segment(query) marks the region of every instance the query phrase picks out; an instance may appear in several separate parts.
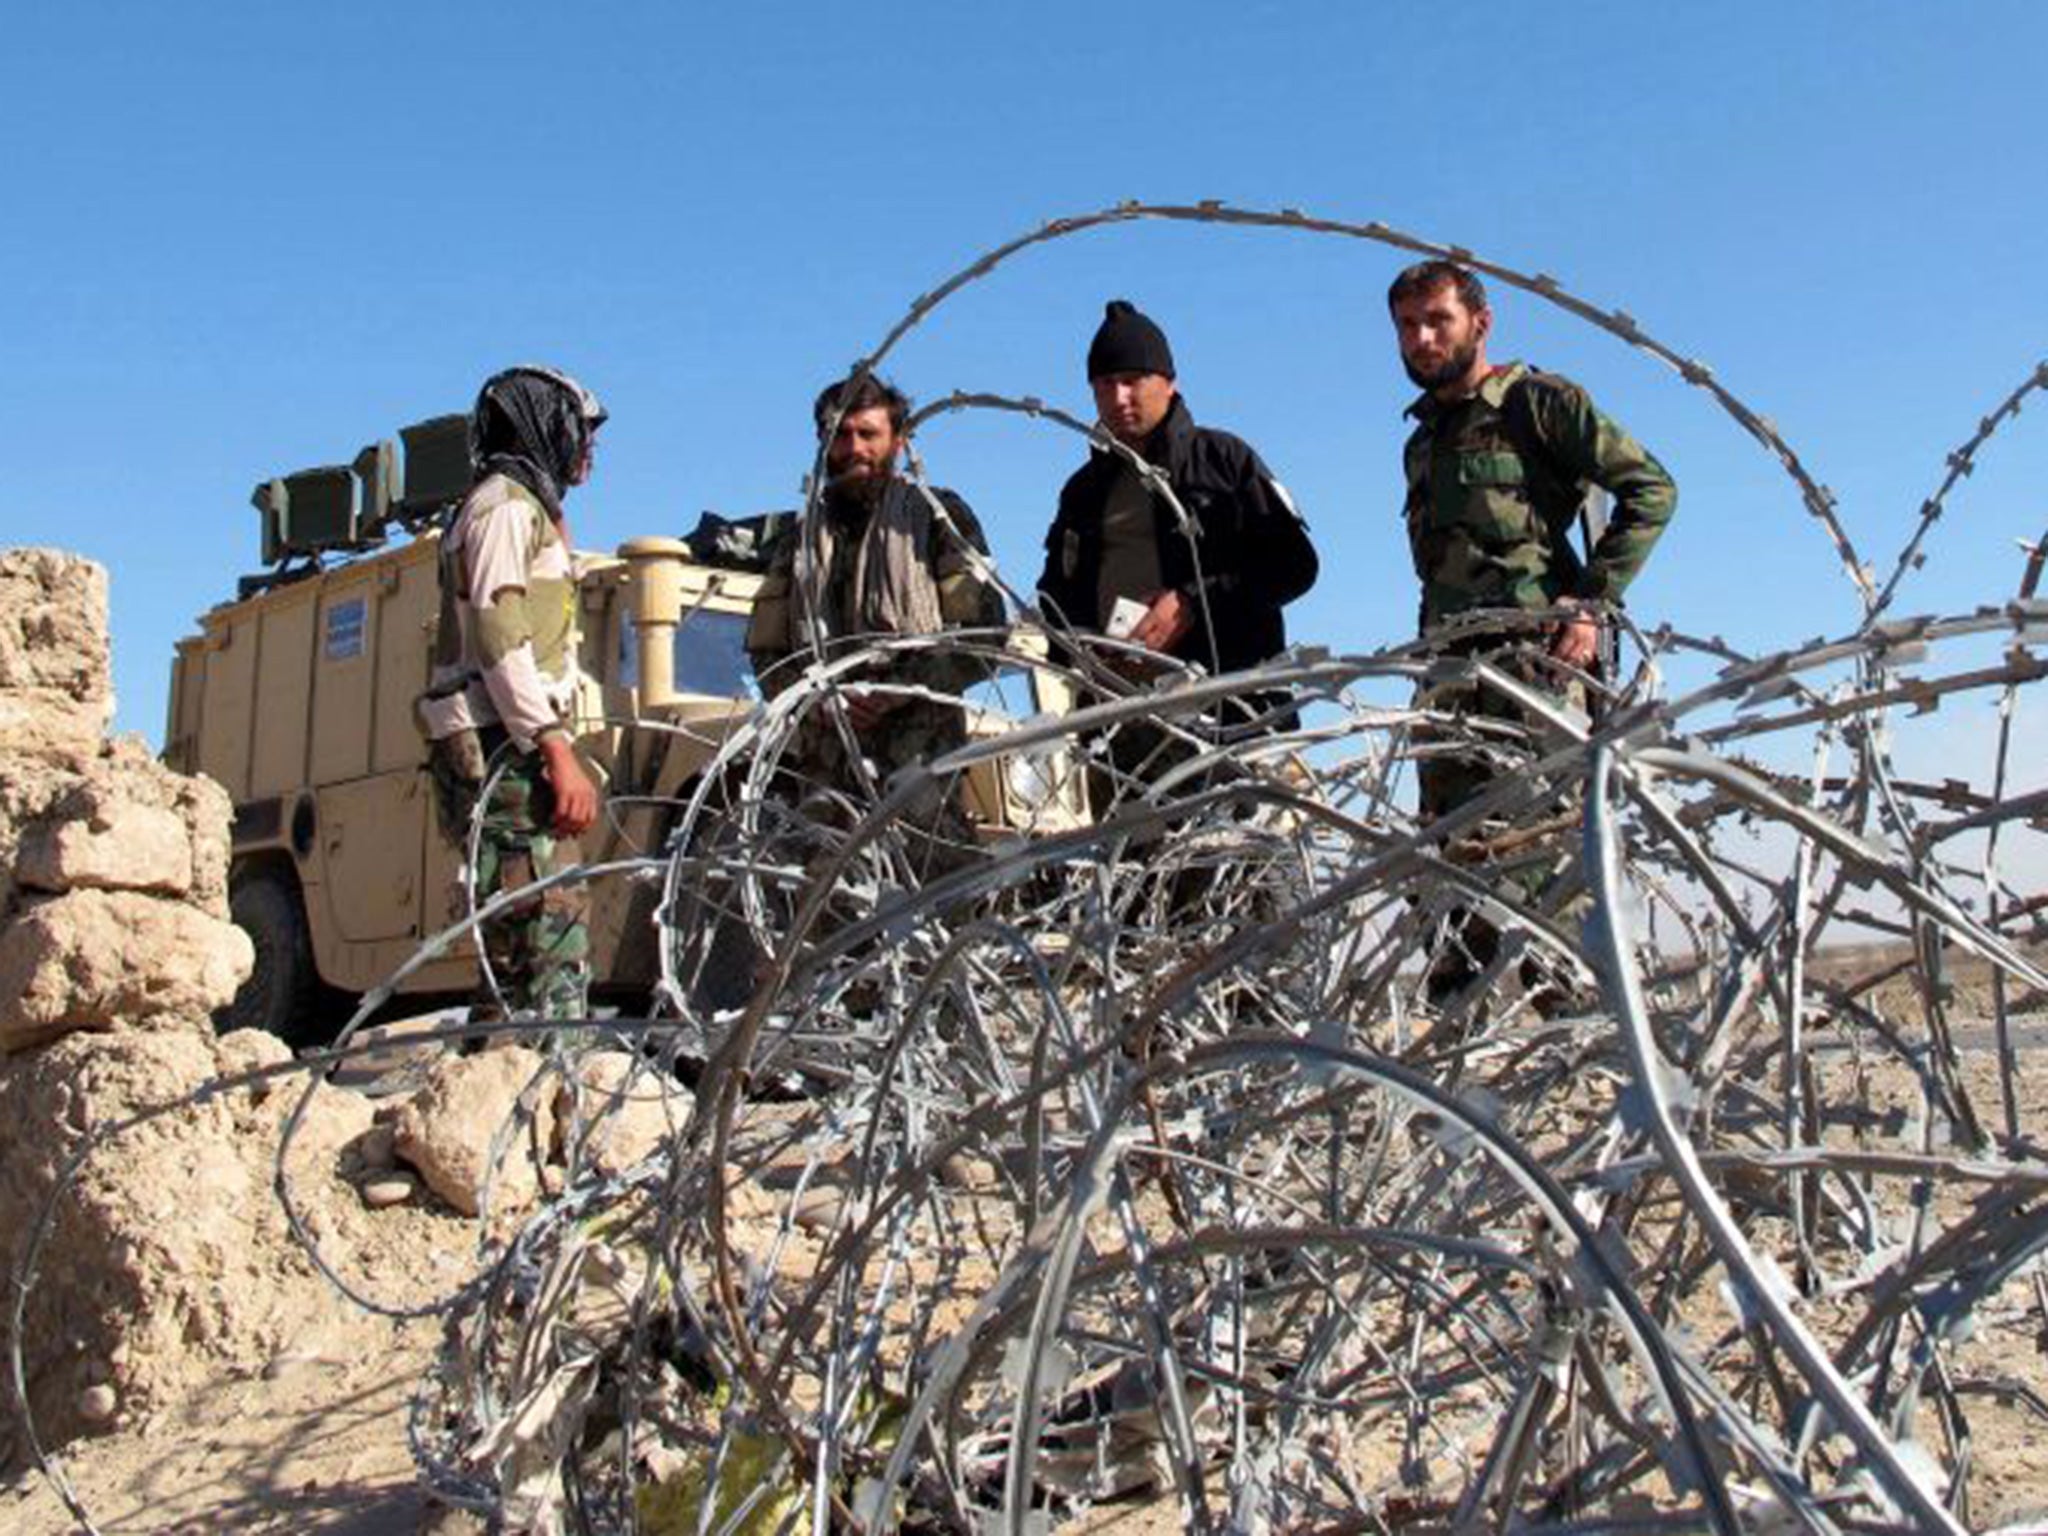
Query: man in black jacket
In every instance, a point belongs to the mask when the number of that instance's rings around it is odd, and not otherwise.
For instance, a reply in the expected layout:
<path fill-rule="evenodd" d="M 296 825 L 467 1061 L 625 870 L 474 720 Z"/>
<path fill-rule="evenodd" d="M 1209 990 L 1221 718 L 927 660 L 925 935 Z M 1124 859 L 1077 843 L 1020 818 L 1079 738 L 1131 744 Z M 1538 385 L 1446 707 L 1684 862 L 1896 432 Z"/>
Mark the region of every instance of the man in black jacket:
<path fill-rule="evenodd" d="M 1171 349 L 1159 326 L 1125 300 L 1112 300 L 1088 352 L 1088 375 L 1104 430 L 1163 474 L 1187 522 L 1123 455 L 1100 449 L 1065 484 L 1046 542 L 1047 558 L 1038 597 L 1049 620 L 1072 630 L 1116 636 L 1217 673 L 1250 668 L 1276 655 L 1287 645 L 1281 608 L 1311 588 L 1319 565 L 1304 524 L 1287 493 L 1250 446 L 1227 432 L 1196 426 L 1179 391 Z"/>

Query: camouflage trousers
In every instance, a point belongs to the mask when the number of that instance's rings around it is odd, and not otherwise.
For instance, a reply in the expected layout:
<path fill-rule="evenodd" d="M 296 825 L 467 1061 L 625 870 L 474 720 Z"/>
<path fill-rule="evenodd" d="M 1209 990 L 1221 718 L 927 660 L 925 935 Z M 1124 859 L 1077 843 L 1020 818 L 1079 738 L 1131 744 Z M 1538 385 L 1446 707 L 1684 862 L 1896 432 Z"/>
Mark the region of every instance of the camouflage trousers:
<path fill-rule="evenodd" d="M 1498 956 L 1502 937 L 1496 926 L 1471 908 L 1459 906 L 1449 913 L 1427 973 L 1426 991 L 1433 1002 L 1442 1003 L 1482 973 Z M 1486 793 L 1507 769 L 1482 746 L 1423 757 L 1417 763 L 1419 820 L 1426 826 Z M 1539 727 L 1511 697 L 1481 683 L 1460 683 L 1431 690 L 1417 702 L 1460 719 L 1497 722 L 1516 731 L 1501 734 L 1496 752 L 1518 754 L 1531 749 L 1515 733 Z M 1524 858 L 1500 874 L 1500 893 L 1533 909 L 1558 875 L 1561 857 Z M 1456 863 L 1490 863 L 1485 828 L 1473 830 L 1442 851 Z M 1534 661 L 1517 662 L 1500 659 L 1517 678 L 1556 696 L 1560 693 L 1557 677 Z M 1582 684 L 1564 686 L 1559 702 L 1583 709 L 1587 702 Z M 1418 746 L 1443 740 L 1443 730 L 1423 725 L 1413 735 Z M 1525 960 L 1524 981 L 1534 986 L 1538 980 Z"/>
<path fill-rule="evenodd" d="M 920 699 L 903 703 L 860 739 L 881 793 L 888 794 L 890 778 L 901 769 L 928 762 L 964 745 L 968 737 L 961 708 Z M 921 878 L 932 879 L 972 862 L 978 845 L 964 813 L 958 784 L 933 780 L 923 785 L 899 810 L 895 827 Z M 813 786 L 848 797 L 848 809 L 866 808 L 867 798 L 837 728 L 819 711 L 814 711 L 800 723 L 789 766 Z"/>
<path fill-rule="evenodd" d="M 476 905 L 535 883 L 581 861 L 578 843 L 553 833 L 554 797 L 538 753 L 517 751 L 499 726 L 461 732 L 432 743 L 430 766 L 443 833 L 465 849 L 487 782 L 490 798 L 483 804 L 473 879 Z M 589 948 L 586 887 L 571 881 L 514 903 L 483 927 L 480 937 L 496 992 L 482 985 L 472 1017 L 583 1019 L 589 1016 Z M 492 782 L 488 771 L 500 761 L 505 768 Z"/>

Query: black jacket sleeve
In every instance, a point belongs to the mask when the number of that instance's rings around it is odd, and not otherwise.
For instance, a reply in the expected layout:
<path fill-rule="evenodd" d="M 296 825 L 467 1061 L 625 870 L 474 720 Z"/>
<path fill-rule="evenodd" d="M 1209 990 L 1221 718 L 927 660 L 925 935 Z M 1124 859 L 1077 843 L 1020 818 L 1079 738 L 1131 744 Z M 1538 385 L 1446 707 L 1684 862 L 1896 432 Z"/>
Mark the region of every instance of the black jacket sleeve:
<path fill-rule="evenodd" d="M 1204 549 L 1200 584 L 1210 594 L 1242 605 L 1278 609 L 1309 591 L 1319 574 L 1319 560 L 1302 519 L 1291 498 L 1253 449 L 1239 443 L 1241 458 L 1234 468 L 1234 513 L 1230 528 L 1234 547 L 1226 551 Z"/>
<path fill-rule="evenodd" d="M 1066 546 L 1069 537 L 1079 538 L 1075 511 L 1086 472 L 1085 468 L 1069 478 L 1061 492 L 1058 509 L 1045 538 L 1045 562 L 1038 583 L 1038 600 L 1047 622 L 1054 627 L 1093 629 L 1095 617 L 1093 590 L 1079 566 L 1069 573 Z"/>

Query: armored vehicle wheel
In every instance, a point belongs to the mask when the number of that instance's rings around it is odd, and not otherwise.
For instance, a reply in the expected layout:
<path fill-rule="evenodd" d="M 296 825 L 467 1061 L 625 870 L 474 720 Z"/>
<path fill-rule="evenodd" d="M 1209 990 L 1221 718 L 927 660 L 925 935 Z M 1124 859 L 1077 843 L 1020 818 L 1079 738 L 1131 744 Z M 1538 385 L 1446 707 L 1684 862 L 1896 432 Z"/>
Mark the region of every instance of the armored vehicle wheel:
<path fill-rule="evenodd" d="M 251 938 L 255 955 L 253 971 L 231 1002 L 215 1014 L 216 1027 L 223 1032 L 241 1028 L 263 1029 L 294 1045 L 314 1043 L 320 1034 L 319 1005 L 321 990 L 313 962 L 309 933 L 300 894 L 290 876 L 274 871 L 258 871 L 234 882 L 230 894 L 230 916 Z"/>

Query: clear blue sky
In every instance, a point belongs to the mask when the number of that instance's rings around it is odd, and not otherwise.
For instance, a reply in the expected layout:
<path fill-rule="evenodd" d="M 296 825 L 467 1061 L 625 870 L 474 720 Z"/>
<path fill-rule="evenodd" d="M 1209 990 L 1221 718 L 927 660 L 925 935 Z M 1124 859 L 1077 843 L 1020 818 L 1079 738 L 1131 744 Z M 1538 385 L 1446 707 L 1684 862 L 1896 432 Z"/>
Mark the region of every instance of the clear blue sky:
<path fill-rule="evenodd" d="M 7 206 L 0 224 L 0 408 L 7 472 L 0 542 L 70 547 L 111 567 L 120 727 L 161 739 L 171 644 L 257 560 L 251 485 L 275 472 L 339 461 L 408 420 L 467 406 L 481 377 L 512 360 L 555 361 L 599 389 L 612 409 L 597 478 L 569 504 L 583 546 L 687 529 L 699 512 L 790 505 L 810 455 L 807 402 L 924 291 L 973 256 L 1049 217 L 1119 202 L 1217 200 L 1385 223 L 1557 277 L 1695 357 L 1772 418 L 1831 486 L 1866 557 L 1888 566 L 1949 450 L 2048 350 L 2040 82 L 2048 10 L 2028 4 L 1605 5 L 729 6 L 91 4 L 13 7 L 0 67 Z M 1393 358 L 1381 297 L 1399 253 L 1349 242 L 1192 228 L 1120 228 L 1034 252 L 944 309 L 897 353 L 890 372 L 920 399 L 962 388 L 1035 395 L 1085 411 L 1082 354 L 1106 296 L 1129 295 L 1168 327 L 1195 414 L 1251 439 L 1291 486 L 1326 557 L 1322 585 L 1290 614 L 1296 637 L 1359 650 L 1406 637 L 1415 605 L 1396 513 L 1405 382 Z M 1499 295 L 1496 351 L 1571 373 L 1667 460 L 1683 486 L 1680 516 L 1632 599 L 1641 615 L 1767 649 L 1854 622 L 1853 595 L 1775 464 L 1661 365 L 1520 295 Z M 923 441 L 932 471 L 974 501 L 1012 582 L 1030 587 L 1055 492 L 1080 446 L 1044 424 L 988 418 L 938 422 Z M 2039 409 L 1993 446 L 1901 606 L 1908 611 L 2002 598 L 2018 576 L 2012 541 L 2048 525 Z"/>

